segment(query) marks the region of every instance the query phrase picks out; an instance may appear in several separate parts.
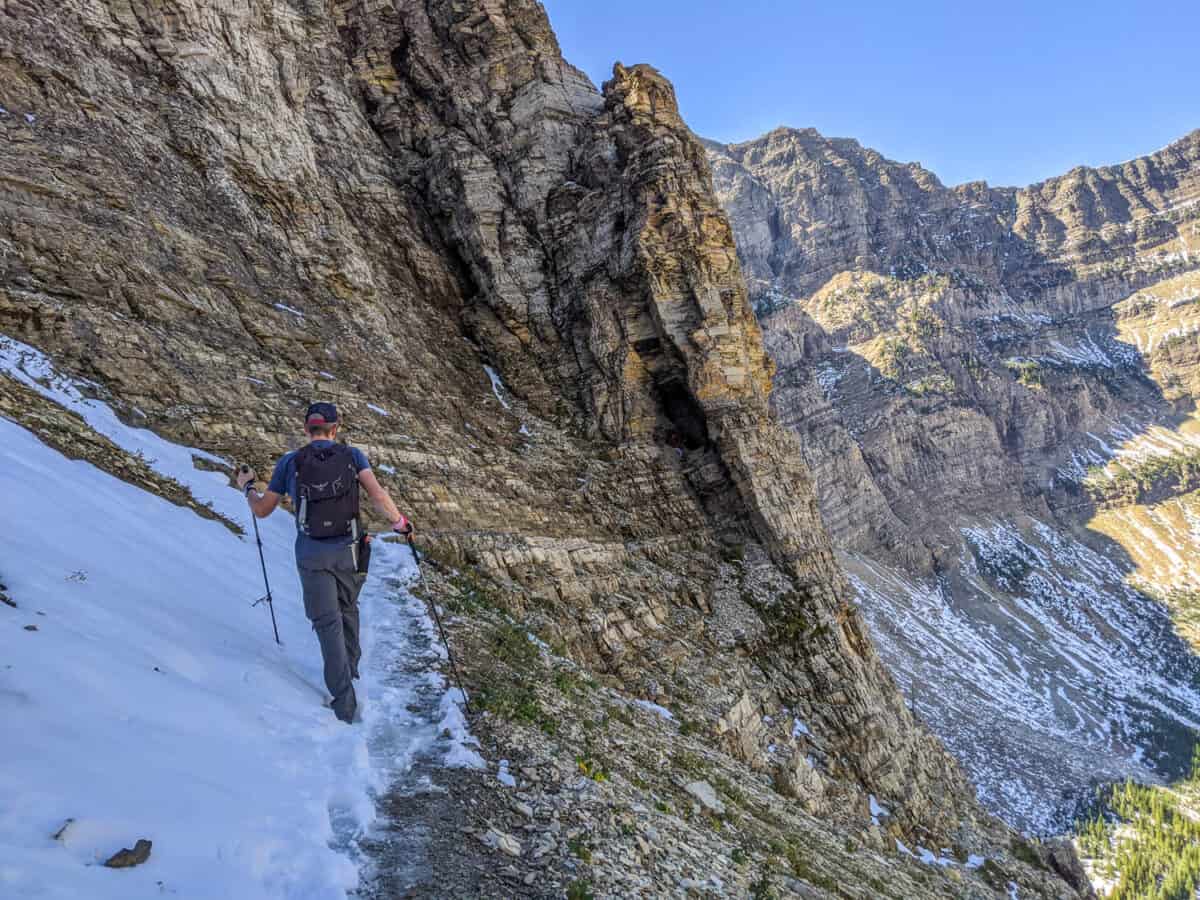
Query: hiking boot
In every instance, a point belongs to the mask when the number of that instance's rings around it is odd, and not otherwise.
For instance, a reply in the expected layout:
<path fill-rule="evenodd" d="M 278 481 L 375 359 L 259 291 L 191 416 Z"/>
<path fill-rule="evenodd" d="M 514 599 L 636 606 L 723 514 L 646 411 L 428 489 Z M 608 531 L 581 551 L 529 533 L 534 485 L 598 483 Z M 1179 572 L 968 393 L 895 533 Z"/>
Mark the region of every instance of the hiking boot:
<path fill-rule="evenodd" d="M 353 722 L 357 708 L 357 701 L 355 693 L 352 687 L 340 698 L 335 698 L 330 705 L 338 719 L 349 724 Z"/>

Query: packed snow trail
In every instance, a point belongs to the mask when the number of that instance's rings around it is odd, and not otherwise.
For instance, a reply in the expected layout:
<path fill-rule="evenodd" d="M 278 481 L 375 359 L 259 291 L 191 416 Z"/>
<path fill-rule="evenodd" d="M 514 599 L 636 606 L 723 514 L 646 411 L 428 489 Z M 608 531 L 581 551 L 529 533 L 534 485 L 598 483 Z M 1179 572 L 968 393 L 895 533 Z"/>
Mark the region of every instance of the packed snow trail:
<path fill-rule="evenodd" d="M 319 648 L 303 611 L 292 555 L 293 519 L 280 511 L 260 524 L 283 647 L 274 644 L 268 610 L 250 605 L 264 590 L 247 507 L 224 474 L 195 469 L 193 455 L 224 462 L 125 425 L 102 403 L 83 397 L 76 384 L 57 375 L 38 351 L 0 336 L 0 378 L 13 377 L 82 416 L 92 428 L 190 488 L 197 499 L 245 528 L 248 538 L 50 448 L 25 429 L 0 417 L 0 494 L 7 523 L 0 547 L 0 576 L 19 608 L 0 607 L 0 714 L 5 722 L 4 765 L 0 769 L 0 897 L 132 900 L 142 897 L 340 899 L 361 883 L 359 841 L 371 833 L 377 797 L 404 784 L 416 760 L 435 758 L 445 764 L 479 764 L 444 679 L 431 667 L 437 658 L 425 609 L 405 588 L 416 572 L 406 546 L 376 542 L 371 575 L 361 597 L 364 651 L 360 696 L 362 723 L 348 728 L 326 709 Z M 109 870 L 100 863 L 141 837 L 154 841 L 150 861 L 133 869 Z"/>
<path fill-rule="evenodd" d="M 386 789 L 388 802 L 423 803 L 422 797 L 445 790 L 432 782 L 429 772 L 439 766 L 482 767 L 483 763 L 467 733 L 457 690 L 447 690 L 447 681 L 438 669 L 447 657 L 423 603 L 405 589 L 417 572 L 410 551 L 403 544 L 375 541 L 372 558 L 373 577 L 366 590 L 375 609 L 390 603 L 387 615 L 378 615 L 365 652 L 371 660 L 387 659 L 387 668 L 373 672 L 372 702 L 364 714 L 369 733 L 368 746 L 372 769 L 380 774 L 377 797 Z M 427 883 L 434 873 L 426 852 L 427 830 L 381 822 L 367 834 L 369 850 L 358 851 L 358 839 L 364 835 L 350 823 L 346 830 L 368 880 L 385 874 L 388 884 L 409 887 Z M 380 843 L 391 843 L 387 873 L 374 872 Z"/>

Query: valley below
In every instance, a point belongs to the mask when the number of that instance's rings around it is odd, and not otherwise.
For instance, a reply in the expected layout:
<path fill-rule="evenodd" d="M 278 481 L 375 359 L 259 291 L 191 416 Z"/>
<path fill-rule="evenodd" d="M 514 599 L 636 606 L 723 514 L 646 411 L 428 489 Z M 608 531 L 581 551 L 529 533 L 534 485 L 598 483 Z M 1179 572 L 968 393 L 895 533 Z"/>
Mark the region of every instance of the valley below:
<path fill-rule="evenodd" d="M 1102 784 L 1127 778 L 1164 784 L 1189 775 L 1200 717 L 1195 594 L 1200 545 L 1200 431 L 1195 414 L 1200 293 L 1200 133 L 1194 133 L 1151 157 L 1100 170 L 1081 169 L 1024 190 L 994 189 L 979 183 L 947 189 L 918 165 L 894 163 L 850 140 L 827 139 L 811 130 L 780 129 L 746 145 L 708 145 L 719 195 L 731 217 L 769 350 L 778 366 L 772 407 L 801 440 L 826 521 L 878 647 L 912 707 L 964 762 L 986 807 L 1033 834 L 1068 830 Z"/>

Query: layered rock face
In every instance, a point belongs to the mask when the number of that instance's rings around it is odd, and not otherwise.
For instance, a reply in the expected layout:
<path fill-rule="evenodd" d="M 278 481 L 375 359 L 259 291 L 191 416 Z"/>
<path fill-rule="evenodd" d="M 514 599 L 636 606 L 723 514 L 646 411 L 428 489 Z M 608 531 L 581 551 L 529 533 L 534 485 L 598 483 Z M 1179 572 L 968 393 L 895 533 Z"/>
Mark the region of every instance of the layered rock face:
<path fill-rule="evenodd" d="M 0 331 L 49 352 L 63 368 L 89 379 L 128 416 L 184 442 L 262 464 L 293 442 L 302 408 L 315 397 L 339 402 L 352 440 L 370 453 L 382 477 L 443 557 L 498 586 L 508 615 L 537 628 L 624 694 L 674 704 L 746 778 L 774 781 L 825 822 L 868 819 L 868 791 L 890 805 L 895 833 L 971 849 L 1006 835 L 978 809 L 958 767 L 908 711 L 872 647 L 836 560 L 798 444 L 767 410 L 772 373 L 739 266 L 729 222 L 714 196 L 705 153 L 680 120 L 671 87 L 653 68 L 617 66 L 601 94 L 562 59 L 541 7 L 533 2 L 211 4 L 95 1 L 75 6 L 32 2 L 1 5 L 0 303 Z"/>
<path fill-rule="evenodd" d="M 508 81 L 525 70 L 510 59 L 513 48 L 494 21 L 472 19 L 471 36 L 488 35 L 487 51 L 443 56 L 434 38 L 445 23 L 412 12 L 396 17 L 394 33 L 375 30 L 352 55 L 361 70 L 393 44 L 405 47 L 396 71 L 401 75 L 443 67 L 445 84 L 489 83 L 517 109 L 541 93 L 555 94 L 551 127 L 542 118 L 498 120 L 491 106 L 452 116 L 411 88 L 417 76 L 386 82 L 369 102 L 374 127 L 431 195 L 459 198 L 441 222 L 447 243 L 468 263 L 476 290 L 466 317 L 473 337 L 503 360 L 517 392 L 536 406 L 549 378 L 584 411 L 588 429 L 627 446 L 670 444 L 678 451 L 690 493 L 707 513 L 711 531 L 735 535 L 747 526 L 792 580 L 797 592 L 770 603 L 770 617 L 803 619 L 807 650 L 762 648 L 769 680 L 764 684 L 747 675 L 721 727 L 754 733 L 754 694 L 766 690 L 791 707 L 805 694 L 832 697 L 858 773 L 889 771 L 888 791 L 902 790 L 900 771 L 913 764 L 939 786 L 919 800 L 930 811 L 942 804 L 943 782 L 954 792 L 962 785 L 911 723 L 903 706 L 869 699 L 894 695 L 863 634 L 818 518 L 807 474 L 790 439 L 767 418 L 768 367 L 732 246 L 732 233 L 711 192 L 703 151 L 681 122 L 671 86 L 649 67 L 615 68 L 601 107 L 572 95 L 579 80 L 560 66 L 528 72 L 533 81 Z M 545 162 L 529 155 L 529 129 L 553 131 Z M 517 199 L 518 221 L 498 220 L 489 204 L 506 195 Z M 442 132 L 459 153 L 431 152 L 424 135 Z M 758 760 L 757 739 L 734 733 L 736 751 Z M 481 142 L 476 136 L 511 133 L 511 140 Z"/>
<path fill-rule="evenodd" d="M 854 141 L 824 138 L 812 130 L 780 129 L 746 145 L 708 145 L 719 197 L 730 214 L 767 347 L 778 367 L 772 402 L 780 418 L 800 436 L 826 522 L 867 604 L 867 615 L 905 689 L 925 693 L 928 715 L 980 781 L 989 804 L 1030 826 L 1052 828 L 1063 821 L 1028 797 L 1085 790 L 1100 752 L 1106 774 L 1168 775 L 1183 765 L 1197 687 L 1197 665 L 1163 624 L 1161 609 L 1123 583 L 1137 554 L 1082 528 L 1097 506 L 1094 468 L 1122 455 L 1186 452 L 1191 438 L 1138 439 L 1160 427 L 1176 433 L 1194 405 L 1189 280 L 1197 267 L 1200 232 L 1200 131 L 1151 156 L 1106 169 L 1081 169 L 1023 190 L 971 184 L 948 188 L 917 164 L 895 164 Z M 924 624 L 931 602 L 963 629 L 954 643 Z M 1006 682 L 1004 670 L 1047 655 L 1019 688 Z M 1091 562 L 1071 588 L 1072 571 L 1094 548 L 1117 565 L 1111 572 Z M 1058 709 L 1035 699 L 1044 684 L 1060 684 L 1066 698 Z M 1127 721 L 1113 740 L 1090 737 L 1114 719 Z M 979 730 L 979 703 L 995 711 L 996 728 Z M 1015 635 L 1036 621 L 1040 637 L 1031 647 Z M 1017 577 L 988 561 L 1021 557 Z M 1130 627 L 1097 631 L 1093 624 L 1117 617 Z M 1061 768 L 1064 745 L 1078 753 L 1078 766 Z M 1011 609 L 1013 621 L 998 624 L 989 609 Z M 970 676 L 962 674 L 982 655 L 993 661 Z M 1085 678 L 1070 674 L 1080 659 L 1091 659 Z M 1149 772 L 1138 748 L 1157 747 Z M 1045 753 L 1031 764 L 1028 747 L 1032 739 Z M 1193 487 L 1183 475 L 1171 482 L 1176 491 Z M 1025 791 L 1004 791 L 1014 778 Z"/>
<path fill-rule="evenodd" d="M 1187 223 L 1194 222 L 1200 152 L 1200 132 L 1195 132 L 1153 155 L 1103 169 L 1077 168 L 1067 174 L 1023 189 L 993 188 L 981 182 L 947 188 L 917 163 L 898 164 L 850 139 L 828 139 L 813 130 L 778 129 L 752 142 L 729 146 L 708 142 L 719 194 L 734 223 L 753 301 L 760 306 L 812 295 L 841 272 L 861 270 L 911 279 L 931 271 L 954 272 L 969 290 L 973 279 L 1006 290 L 1013 300 L 1068 312 L 1107 307 L 1135 283 L 1148 283 L 1147 277 L 1188 268 L 1174 241 L 1190 239 Z"/>
<path fill-rule="evenodd" d="M 894 163 L 848 139 L 825 139 L 815 132 L 780 129 L 746 145 L 709 145 L 719 195 L 732 216 L 754 303 L 766 322 L 768 348 L 780 368 L 775 402 L 783 420 L 805 433 L 824 513 L 840 546 L 890 551 L 913 561 L 914 553 L 900 546 L 896 511 L 908 527 L 921 531 L 947 508 L 1002 511 L 1041 491 L 1084 436 L 1127 407 L 1158 402 L 1156 389 L 1138 381 L 1136 353 L 1118 341 L 1109 307 L 1140 288 L 1194 268 L 1200 182 L 1200 131 L 1149 157 L 1104 170 L 1080 169 L 1027 189 L 994 189 L 978 183 L 947 189 L 919 165 Z M 1130 375 L 1119 398 L 1089 377 L 1089 365 Z M 1061 391 L 1035 391 L 1043 356 L 1060 377 Z M 830 422 L 823 395 L 843 414 L 843 426 Z"/>

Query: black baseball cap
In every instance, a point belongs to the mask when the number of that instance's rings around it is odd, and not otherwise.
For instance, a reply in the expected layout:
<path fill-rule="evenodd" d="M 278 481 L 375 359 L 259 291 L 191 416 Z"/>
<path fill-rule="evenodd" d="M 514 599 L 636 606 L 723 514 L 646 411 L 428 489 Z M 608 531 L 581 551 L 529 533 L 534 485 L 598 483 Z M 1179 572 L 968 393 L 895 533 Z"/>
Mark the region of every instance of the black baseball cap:
<path fill-rule="evenodd" d="M 336 405 L 326 402 L 317 402 L 310 405 L 306 413 L 306 427 L 332 425 L 338 423 L 338 415 Z"/>

